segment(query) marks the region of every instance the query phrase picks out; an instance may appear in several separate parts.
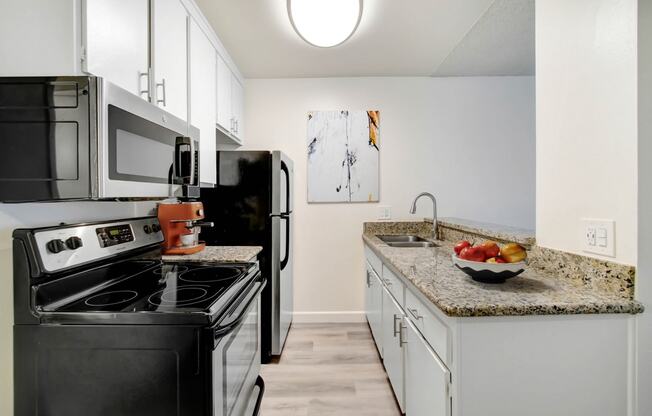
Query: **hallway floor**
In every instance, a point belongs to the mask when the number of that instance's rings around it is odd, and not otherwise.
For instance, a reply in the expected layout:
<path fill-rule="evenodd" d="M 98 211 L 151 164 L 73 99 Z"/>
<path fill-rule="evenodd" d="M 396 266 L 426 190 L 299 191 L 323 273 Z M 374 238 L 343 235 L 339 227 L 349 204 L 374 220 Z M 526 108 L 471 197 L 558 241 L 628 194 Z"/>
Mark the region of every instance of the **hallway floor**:
<path fill-rule="evenodd" d="M 367 324 L 294 324 L 291 329 L 281 358 L 278 363 L 263 365 L 262 374 L 266 385 L 266 389 L 261 412 L 261 416 L 318 416 L 322 415 L 357 416 L 397 416 L 401 414 L 394 397 Z"/>

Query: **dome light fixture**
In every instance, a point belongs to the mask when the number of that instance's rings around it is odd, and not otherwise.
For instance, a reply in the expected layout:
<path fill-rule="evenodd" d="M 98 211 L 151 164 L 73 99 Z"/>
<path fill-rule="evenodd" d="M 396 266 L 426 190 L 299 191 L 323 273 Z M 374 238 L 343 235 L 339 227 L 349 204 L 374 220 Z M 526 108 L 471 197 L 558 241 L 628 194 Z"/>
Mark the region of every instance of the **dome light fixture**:
<path fill-rule="evenodd" d="M 314 46 L 325 48 L 337 46 L 343 43 L 351 37 L 359 25 L 362 16 L 363 6 L 363 0 L 287 0 L 287 8 L 289 19 L 294 29 L 303 40 Z"/>

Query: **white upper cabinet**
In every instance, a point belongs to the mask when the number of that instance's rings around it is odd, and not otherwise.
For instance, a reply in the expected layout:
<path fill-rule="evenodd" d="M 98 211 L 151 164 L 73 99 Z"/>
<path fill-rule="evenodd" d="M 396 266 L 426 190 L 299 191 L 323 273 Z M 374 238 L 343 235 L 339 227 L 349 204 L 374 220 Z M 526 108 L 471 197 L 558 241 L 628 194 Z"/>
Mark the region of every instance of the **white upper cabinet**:
<path fill-rule="evenodd" d="M 84 62 L 84 70 L 95 75 L 107 78 L 117 85 L 147 100 L 149 57 L 149 37 L 148 33 L 149 11 L 148 0 L 133 0 L 116 2 L 115 0 L 84 0 L 84 40 L 86 58 Z"/>
<path fill-rule="evenodd" d="M 153 52 L 153 66 L 154 87 L 153 91 L 156 103 L 167 111 L 184 120 L 188 118 L 187 91 L 188 80 L 187 71 L 187 46 L 188 14 L 180 0 L 154 0 L 152 4 Z"/>
<path fill-rule="evenodd" d="M 232 90 L 231 72 L 224 59 L 218 54 L 217 59 L 217 124 L 228 133 L 232 132 L 234 126 L 233 121 L 231 102 L 231 88 Z"/>
<path fill-rule="evenodd" d="M 191 18 L 189 31 L 190 41 L 190 123 L 200 129 L 200 183 L 212 185 L 216 183 L 216 132 L 215 128 L 216 118 L 217 90 L 216 86 L 217 80 L 217 54 L 210 41 L 195 21 Z"/>
<path fill-rule="evenodd" d="M 221 130 L 226 133 L 233 143 L 242 144 L 244 127 L 243 125 L 244 107 L 244 88 L 240 80 L 229 67 L 226 61 L 218 53 L 217 64 L 217 123 Z"/>
<path fill-rule="evenodd" d="M 238 79 L 233 74 L 231 77 L 231 103 L 233 122 L 233 127 L 232 134 L 241 141 L 243 136 L 243 127 L 244 105 L 244 88 Z"/>

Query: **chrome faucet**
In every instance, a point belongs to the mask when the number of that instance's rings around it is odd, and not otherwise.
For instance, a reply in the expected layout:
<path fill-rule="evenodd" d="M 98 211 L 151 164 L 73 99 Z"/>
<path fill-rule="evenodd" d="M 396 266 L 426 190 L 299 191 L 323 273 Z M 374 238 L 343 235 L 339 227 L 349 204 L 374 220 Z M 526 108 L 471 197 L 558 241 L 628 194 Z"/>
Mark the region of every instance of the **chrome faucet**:
<path fill-rule="evenodd" d="M 433 204 L 433 226 L 432 237 L 436 240 L 438 235 L 437 214 L 437 205 L 436 198 L 431 193 L 423 192 L 417 195 L 412 204 L 410 210 L 411 215 L 416 213 L 416 205 L 418 200 L 422 197 L 427 197 L 431 199 Z"/>

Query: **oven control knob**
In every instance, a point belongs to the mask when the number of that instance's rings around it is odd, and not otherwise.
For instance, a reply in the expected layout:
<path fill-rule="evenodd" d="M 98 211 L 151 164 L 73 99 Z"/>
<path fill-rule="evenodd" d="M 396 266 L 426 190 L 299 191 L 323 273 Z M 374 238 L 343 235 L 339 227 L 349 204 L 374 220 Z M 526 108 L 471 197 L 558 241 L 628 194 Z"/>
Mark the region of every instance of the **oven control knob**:
<path fill-rule="evenodd" d="M 68 238 L 65 243 L 68 248 L 72 250 L 75 250 L 83 246 L 83 244 L 81 238 L 76 236 L 71 236 L 73 237 Z"/>
<path fill-rule="evenodd" d="M 53 239 L 46 243 L 46 247 L 48 251 L 55 254 L 60 252 L 66 249 L 66 247 L 64 243 L 61 239 Z"/>
<path fill-rule="evenodd" d="M 150 234 L 152 231 L 152 230 L 149 225 L 145 225 L 143 228 L 143 229 L 146 234 Z"/>
<path fill-rule="evenodd" d="M 159 232 L 161 229 L 159 225 L 160 224 L 155 223 L 153 224 L 152 225 L 152 231 L 155 232 Z"/>

